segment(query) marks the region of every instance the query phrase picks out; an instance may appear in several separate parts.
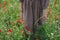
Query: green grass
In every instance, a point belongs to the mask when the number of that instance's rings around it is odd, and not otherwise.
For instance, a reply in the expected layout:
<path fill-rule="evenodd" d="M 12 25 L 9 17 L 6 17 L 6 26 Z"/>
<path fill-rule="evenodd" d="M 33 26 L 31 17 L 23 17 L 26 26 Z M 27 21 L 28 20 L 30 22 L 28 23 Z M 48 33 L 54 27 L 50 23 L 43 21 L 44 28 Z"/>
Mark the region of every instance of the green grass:
<path fill-rule="evenodd" d="M 24 34 L 23 27 L 22 23 L 18 23 L 17 20 L 22 17 L 20 17 L 21 15 L 21 10 L 19 0 L 6 0 L 6 4 L 4 4 L 4 0 L 0 0 L 0 40 L 24 40 Z M 46 33 L 46 36 L 47 34 L 50 39 L 51 40 L 60 40 L 60 18 L 59 20 L 60 16 L 60 0 L 58 1 L 56 1 L 56 5 L 55 7 L 53 4 L 55 1 L 56 0 L 50 0 L 49 8 L 51 9 L 48 9 L 52 11 L 49 11 L 48 15 L 48 19 L 44 24 L 43 22 L 43 27 Z M 39 30 L 37 33 L 38 35 L 41 35 Z M 43 33 L 43 28 L 42 31 L 42 36 L 44 32 Z M 10 30 L 9 32 L 7 31 Z M 44 40 L 46 40 L 45 38 Z M 2 5 L 2 6 L 1 7 L 1 5 Z M 11 32 L 11 30 L 12 30 L 12 31 Z M 38 34 L 38 33 L 39 33 L 40 34 Z M 45 37 L 45 36 L 44 35 L 44 37 Z"/>

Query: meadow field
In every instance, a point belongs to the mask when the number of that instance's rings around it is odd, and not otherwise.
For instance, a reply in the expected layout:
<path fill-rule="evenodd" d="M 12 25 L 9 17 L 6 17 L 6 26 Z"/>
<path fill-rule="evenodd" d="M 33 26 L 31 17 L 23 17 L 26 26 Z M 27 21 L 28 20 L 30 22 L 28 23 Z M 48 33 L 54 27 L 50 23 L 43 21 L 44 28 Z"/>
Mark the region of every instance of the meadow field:
<path fill-rule="evenodd" d="M 23 20 L 21 18 L 21 12 L 22 14 L 21 8 L 21 4 L 19 0 L 0 0 L 0 40 L 24 40 L 25 39 L 24 35 L 24 31 Z M 50 3 L 48 7 L 47 16 L 47 21 L 42 24 L 44 25 L 42 25 L 45 31 L 45 32 L 47 36 L 48 34 L 49 40 L 60 40 L 60 0 L 50 0 Z M 42 36 L 44 32 L 43 33 L 43 29 L 41 32 L 39 31 L 35 34 L 41 35 L 40 33 L 42 32 Z M 46 39 L 42 39 L 44 40 L 48 40 L 48 38 Z M 29 40 L 29 38 L 27 39 Z M 45 37 L 45 36 L 44 35 L 44 37 Z"/>

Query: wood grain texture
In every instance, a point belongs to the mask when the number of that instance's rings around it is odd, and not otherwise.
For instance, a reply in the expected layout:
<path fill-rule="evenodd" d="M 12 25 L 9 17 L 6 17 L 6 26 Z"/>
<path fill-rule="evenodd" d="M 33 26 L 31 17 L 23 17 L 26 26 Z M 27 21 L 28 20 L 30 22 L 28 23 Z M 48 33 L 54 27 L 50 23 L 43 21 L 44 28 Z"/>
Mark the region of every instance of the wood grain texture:
<path fill-rule="evenodd" d="M 24 0 L 20 2 L 22 3 L 22 15 L 23 15 L 23 20 L 24 20 L 24 26 L 27 26 L 30 29 L 31 33 L 33 33 L 33 34 L 36 32 L 36 29 L 38 27 L 38 25 L 42 25 L 42 19 L 41 19 L 35 24 L 35 21 L 38 20 L 41 17 L 42 17 L 44 12 L 42 11 L 48 7 L 48 4 L 49 4 L 49 0 Z M 35 25 L 34 24 L 35 24 Z M 26 30 L 26 29 L 25 29 Z"/>

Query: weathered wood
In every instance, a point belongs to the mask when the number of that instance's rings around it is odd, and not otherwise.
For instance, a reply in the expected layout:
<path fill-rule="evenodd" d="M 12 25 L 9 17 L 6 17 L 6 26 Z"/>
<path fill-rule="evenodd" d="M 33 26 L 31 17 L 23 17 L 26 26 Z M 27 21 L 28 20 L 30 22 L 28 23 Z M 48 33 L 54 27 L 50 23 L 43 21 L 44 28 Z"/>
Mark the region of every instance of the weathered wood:
<path fill-rule="evenodd" d="M 34 34 L 36 32 L 36 29 L 38 27 L 38 25 L 42 25 L 42 19 L 39 20 L 36 24 L 35 23 L 37 19 L 38 19 L 43 16 L 43 10 L 47 8 L 49 2 L 49 0 L 20 0 L 22 4 L 22 15 L 24 16 L 22 17 L 24 21 L 25 30 L 29 31 L 27 29 L 29 29 L 31 31 L 31 33 L 33 33 Z M 26 28 L 27 27 L 27 29 Z M 35 24 L 35 25 L 34 24 Z"/>
<path fill-rule="evenodd" d="M 29 27 L 29 28 L 33 27 L 34 24 L 36 20 L 40 18 L 43 14 L 43 9 L 46 9 L 48 5 L 49 0 L 21 0 L 23 7 L 22 5 L 23 10 L 21 11 L 23 11 L 23 15 L 24 25 Z M 39 23 L 38 24 L 40 25 L 41 24 L 41 20 L 37 22 Z M 37 25 L 36 23 L 35 27 Z"/>

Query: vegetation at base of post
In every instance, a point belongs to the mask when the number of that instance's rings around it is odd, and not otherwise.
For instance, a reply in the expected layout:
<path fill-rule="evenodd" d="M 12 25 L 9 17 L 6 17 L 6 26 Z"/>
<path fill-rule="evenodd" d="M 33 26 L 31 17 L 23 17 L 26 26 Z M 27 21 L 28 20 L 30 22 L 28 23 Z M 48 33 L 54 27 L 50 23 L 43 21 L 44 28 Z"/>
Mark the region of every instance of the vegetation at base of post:
<path fill-rule="evenodd" d="M 20 16 L 22 11 L 21 10 L 20 6 L 18 5 L 20 5 L 19 0 L 0 0 L 0 40 L 25 40 L 24 33 L 23 20 L 19 18 L 22 18 Z M 50 0 L 50 4 L 49 4 L 47 13 L 48 17 L 47 16 L 47 21 L 43 23 L 42 27 L 37 29 L 37 30 L 34 36 L 36 37 L 36 40 L 40 39 L 39 38 L 39 36 L 41 40 L 60 40 L 60 0 Z M 29 40 L 30 39 L 30 35 L 27 39 Z"/>

